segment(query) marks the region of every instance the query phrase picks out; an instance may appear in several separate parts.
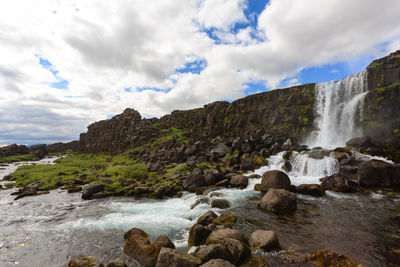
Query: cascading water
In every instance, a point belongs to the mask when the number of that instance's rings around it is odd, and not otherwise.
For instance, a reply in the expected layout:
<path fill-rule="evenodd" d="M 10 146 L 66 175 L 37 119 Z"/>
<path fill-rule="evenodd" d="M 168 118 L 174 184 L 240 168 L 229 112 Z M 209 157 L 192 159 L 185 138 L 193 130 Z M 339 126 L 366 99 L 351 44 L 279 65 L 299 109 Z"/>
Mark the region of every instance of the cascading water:
<path fill-rule="evenodd" d="M 358 126 L 358 122 L 362 119 L 363 113 L 363 104 L 365 96 L 367 93 L 367 73 L 365 69 L 364 71 L 347 77 L 339 81 L 333 81 L 316 84 L 315 101 L 316 125 L 319 131 L 314 132 L 308 140 L 307 145 L 312 146 L 318 146 L 330 148 L 340 146 L 344 146 L 346 141 L 355 137 L 359 137 L 362 133 L 362 129 Z"/>

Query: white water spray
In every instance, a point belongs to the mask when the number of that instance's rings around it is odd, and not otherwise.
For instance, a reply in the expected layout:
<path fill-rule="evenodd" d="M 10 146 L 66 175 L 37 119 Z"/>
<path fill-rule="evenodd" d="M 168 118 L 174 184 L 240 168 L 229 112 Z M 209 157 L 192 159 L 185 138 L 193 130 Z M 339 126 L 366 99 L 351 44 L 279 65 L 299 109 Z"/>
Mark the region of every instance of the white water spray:
<path fill-rule="evenodd" d="M 367 93 L 367 73 L 365 70 L 361 72 L 347 77 L 339 81 L 333 81 L 316 84 L 315 101 L 315 106 L 314 106 L 316 117 L 315 121 L 319 131 L 313 132 L 306 145 L 313 146 L 318 146 L 330 148 L 340 146 L 344 146 L 346 141 L 352 138 L 362 136 L 362 129 L 358 126 L 358 122 L 362 119 L 364 98 Z"/>

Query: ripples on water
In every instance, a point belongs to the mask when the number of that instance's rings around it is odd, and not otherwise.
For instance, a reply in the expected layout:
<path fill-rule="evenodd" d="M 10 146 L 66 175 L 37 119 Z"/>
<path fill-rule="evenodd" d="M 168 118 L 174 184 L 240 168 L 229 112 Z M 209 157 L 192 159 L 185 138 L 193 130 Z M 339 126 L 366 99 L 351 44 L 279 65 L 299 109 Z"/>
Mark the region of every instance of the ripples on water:
<path fill-rule="evenodd" d="M 24 198 L 14 202 L 10 194 L 12 190 L 2 190 L 0 194 L 0 266 L 64 266 L 70 257 L 81 255 L 96 255 L 104 262 L 116 257 L 124 257 L 122 250 L 124 232 L 133 227 L 144 229 L 154 238 L 161 234 L 166 234 L 172 239 L 179 249 L 185 249 L 188 235 L 188 228 L 193 225 L 199 216 L 208 210 L 213 210 L 217 213 L 222 213 L 220 209 L 213 209 L 207 204 L 200 204 L 193 209 L 191 207 L 201 196 L 185 192 L 184 197 L 164 200 L 135 200 L 131 198 L 111 198 L 98 200 L 82 201 L 79 193 L 71 194 L 57 190 L 45 195 Z M 216 190 L 223 195 L 218 198 L 228 199 L 233 205 L 229 210 L 237 215 L 239 220 L 237 228 L 250 233 L 257 229 L 266 229 L 276 231 L 283 247 L 290 248 L 302 253 L 309 253 L 319 249 L 328 249 L 340 252 L 368 266 L 387 266 L 399 260 L 390 250 L 400 243 L 399 219 L 400 211 L 400 201 L 398 197 L 390 197 L 377 193 L 366 195 L 328 192 L 326 197 L 320 198 L 298 195 L 298 211 L 292 216 L 279 216 L 256 209 L 257 200 L 262 196 L 259 192 L 253 190 L 254 184 L 259 183 L 261 179 L 250 179 L 249 185 L 245 190 L 233 189 Z M 294 170 L 290 175 L 293 184 L 316 183 L 320 177 L 312 176 Z M 270 165 L 254 172 L 260 174 L 271 169 L 280 169 L 283 163 L 281 153 L 269 159 Z M 282 264 L 276 254 L 265 254 L 272 266 L 278 266 Z"/>

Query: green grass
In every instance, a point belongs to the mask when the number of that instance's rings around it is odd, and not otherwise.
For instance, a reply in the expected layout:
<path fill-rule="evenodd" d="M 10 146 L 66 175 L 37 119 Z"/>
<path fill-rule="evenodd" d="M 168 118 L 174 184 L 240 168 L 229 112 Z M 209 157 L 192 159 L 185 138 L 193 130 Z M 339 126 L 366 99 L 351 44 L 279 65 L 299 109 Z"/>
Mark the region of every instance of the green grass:
<path fill-rule="evenodd" d="M 190 170 L 189 166 L 185 163 L 182 163 L 171 169 L 168 169 L 167 172 L 169 174 L 177 174 L 184 173 Z"/>
<path fill-rule="evenodd" d="M 0 157 L 0 163 L 16 162 L 23 161 L 34 161 L 39 160 L 39 158 L 34 156 L 30 154 L 23 154 L 25 155 L 10 156 L 4 157 Z"/>

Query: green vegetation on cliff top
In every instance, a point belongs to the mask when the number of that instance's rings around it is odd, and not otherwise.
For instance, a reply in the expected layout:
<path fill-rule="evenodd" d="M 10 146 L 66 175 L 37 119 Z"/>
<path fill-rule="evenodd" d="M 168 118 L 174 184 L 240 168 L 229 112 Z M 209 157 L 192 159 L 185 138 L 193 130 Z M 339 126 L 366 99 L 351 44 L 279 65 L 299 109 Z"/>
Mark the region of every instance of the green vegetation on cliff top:
<path fill-rule="evenodd" d="M 33 155 L 29 154 L 25 154 L 23 155 L 10 156 L 4 157 L 0 157 L 0 163 L 21 162 L 19 161 L 34 161 L 39 160 L 39 158 Z"/>

